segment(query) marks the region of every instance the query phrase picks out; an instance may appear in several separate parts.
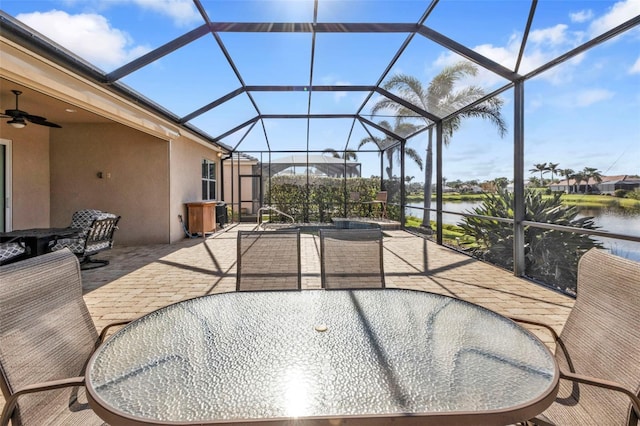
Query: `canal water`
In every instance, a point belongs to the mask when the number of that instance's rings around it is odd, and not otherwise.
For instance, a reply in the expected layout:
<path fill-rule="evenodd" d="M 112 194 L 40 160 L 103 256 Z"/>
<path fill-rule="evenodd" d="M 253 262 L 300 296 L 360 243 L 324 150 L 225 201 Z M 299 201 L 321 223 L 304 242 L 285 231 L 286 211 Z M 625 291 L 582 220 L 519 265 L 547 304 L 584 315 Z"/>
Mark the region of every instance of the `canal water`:
<path fill-rule="evenodd" d="M 594 218 L 595 225 L 601 228 L 597 230 L 633 236 L 640 237 L 640 211 L 631 209 L 625 209 L 617 207 L 578 207 L 579 211 L 578 218 L 590 216 Z M 623 240 L 596 237 L 593 238 L 603 243 L 606 248 L 610 249 L 612 253 L 620 256 L 638 261 L 640 261 L 640 243 Z M 443 210 L 459 213 L 467 213 L 471 212 L 473 208 L 479 206 L 481 202 L 460 201 L 462 202 L 443 202 Z M 442 221 L 446 224 L 456 225 L 462 220 L 462 216 L 444 213 Z M 422 210 L 407 208 L 405 214 L 418 217 L 422 217 Z M 412 203 L 408 206 L 422 207 L 423 203 Z M 434 217 L 434 213 L 432 211 L 432 221 Z"/>

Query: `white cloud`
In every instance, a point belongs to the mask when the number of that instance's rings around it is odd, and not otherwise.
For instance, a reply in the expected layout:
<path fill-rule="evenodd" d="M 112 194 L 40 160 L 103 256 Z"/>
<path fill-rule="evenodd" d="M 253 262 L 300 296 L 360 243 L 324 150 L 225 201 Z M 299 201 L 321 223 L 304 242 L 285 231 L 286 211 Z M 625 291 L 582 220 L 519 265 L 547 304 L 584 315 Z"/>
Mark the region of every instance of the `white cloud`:
<path fill-rule="evenodd" d="M 347 92 L 345 91 L 341 91 L 339 92 L 334 92 L 333 96 L 336 103 L 340 103 L 341 99 L 347 96 Z M 352 84 L 346 81 L 336 81 L 336 82 L 332 84 L 336 86 L 342 86 L 340 85 L 348 86 Z"/>
<path fill-rule="evenodd" d="M 517 71 L 521 74 L 525 74 L 539 67 L 573 47 L 577 46 L 583 38 L 584 33 L 568 31 L 567 25 L 559 24 L 549 28 L 532 30 L 527 42 L 527 48 Z M 480 45 L 473 47 L 474 51 L 510 69 L 514 68 L 520 48 L 521 36 L 514 33 L 505 46 L 496 46 L 489 44 Z M 555 84 L 562 84 L 571 80 L 573 75 L 572 68 L 578 65 L 583 59 L 584 55 L 580 55 L 567 62 L 561 67 L 556 67 L 539 76 Z M 466 85 L 472 84 L 487 88 L 504 84 L 504 79 L 480 67 L 478 75 L 470 80 L 462 83 Z M 434 63 L 436 71 L 450 65 L 464 59 L 462 57 L 452 52 L 446 52 L 438 57 Z"/>
<path fill-rule="evenodd" d="M 176 25 L 183 26 L 202 20 L 200 15 L 195 8 L 191 0 L 129 0 L 143 9 L 147 9 L 169 17 L 173 20 Z"/>
<path fill-rule="evenodd" d="M 572 110 L 576 108 L 589 107 L 600 102 L 607 101 L 611 99 L 615 96 L 615 92 L 609 90 L 594 88 L 560 93 L 556 95 L 552 94 L 537 97 L 536 100 L 540 102 L 534 106 L 539 107 L 542 105 L 549 107 Z"/>
<path fill-rule="evenodd" d="M 70 15 L 63 11 L 52 10 L 47 12 L 37 12 L 17 15 L 16 18 L 92 64 L 107 70 L 113 69 L 128 62 L 150 50 L 147 46 L 135 46 L 130 36 L 124 31 L 111 27 L 106 18 L 100 15 L 88 13 L 84 14 Z"/>
<path fill-rule="evenodd" d="M 638 57 L 638 58 L 634 64 L 632 66 L 629 71 L 629 74 L 640 74 L 640 57 Z"/>
<path fill-rule="evenodd" d="M 592 37 L 599 35 L 632 18 L 640 14 L 640 1 L 636 0 L 624 0 L 613 5 L 606 14 L 592 22 L 589 29 Z"/>
<path fill-rule="evenodd" d="M 566 24 L 558 24 L 553 27 L 543 29 L 539 29 L 531 31 L 529 37 L 529 41 L 537 45 L 558 46 L 567 44 L 569 40 L 569 35 L 567 31 L 568 27 Z"/>
<path fill-rule="evenodd" d="M 575 98 L 575 105 L 579 107 L 584 107 L 589 106 L 596 103 L 613 98 L 614 93 L 610 91 L 602 89 L 591 89 L 589 90 L 585 90 L 578 92 Z"/>
<path fill-rule="evenodd" d="M 193 4 L 191 0 L 62 0 L 63 4 L 72 7 L 83 7 L 85 12 L 99 12 L 107 10 L 113 7 L 124 5 L 133 5 L 141 9 L 150 11 L 159 15 L 163 15 L 171 19 L 176 26 L 185 26 L 199 21 L 203 22 L 202 18 Z"/>
<path fill-rule="evenodd" d="M 572 13 L 569 15 L 572 22 L 577 23 L 582 23 L 591 20 L 593 17 L 593 11 L 589 10 L 583 10 L 578 12 Z"/>

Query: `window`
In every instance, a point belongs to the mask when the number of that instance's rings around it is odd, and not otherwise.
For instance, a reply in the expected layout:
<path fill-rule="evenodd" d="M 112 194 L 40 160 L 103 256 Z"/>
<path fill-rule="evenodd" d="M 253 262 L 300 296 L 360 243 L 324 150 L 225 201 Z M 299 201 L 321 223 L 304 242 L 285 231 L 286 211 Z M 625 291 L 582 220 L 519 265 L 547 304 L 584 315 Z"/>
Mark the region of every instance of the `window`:
<path fill-rule="evenodd" d="M 202 200 L 216 200 L 216 164 L 212 161 L 203 158 L 202 165 Z"/>

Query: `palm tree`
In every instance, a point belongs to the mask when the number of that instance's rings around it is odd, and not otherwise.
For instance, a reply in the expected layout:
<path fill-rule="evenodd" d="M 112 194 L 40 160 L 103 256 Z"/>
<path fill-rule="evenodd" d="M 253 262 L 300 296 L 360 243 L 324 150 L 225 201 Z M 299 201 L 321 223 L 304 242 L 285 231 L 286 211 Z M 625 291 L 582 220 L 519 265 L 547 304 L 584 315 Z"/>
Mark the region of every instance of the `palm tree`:
<path fill-rule="evenodd" d="M 551 173 L 551 181 L 553 184 L 554 179 L 554 175 L 560 171 L 558 168 L 559 163 L 549 163 L 548 168 L 548 169 Z"/>
<path fill-rule="evenodd" d="M 393 177 L 393 168 L 394 162 L 400 162 L 400 147 L 395 139 L 388 136 L 381 138 L 370 136 L 362 139 L 359 144 L 358 149 L 368 143 L 374 143 L 378 148 L 383 149 L 388 146 L 391 146 L 384 151 L 388 164 L 386 171 L 390 181 Z M 402 117 L 397 117 L 393 128 L 387 120 L 379 121 L 378 125 L 400 136 L 405 136 L 416 131 L 418 127 L 411 123 L 407 122 Z M 405 154 L 417 164 L 420 170 L 424 169 L 421 157 L 413 148 L 405 147 Z"/>
<path fill-rule="evenodd" d="M 357 155 L 355 151 L 351 150 L 342 151 L 338 151 L 332 148 L 327 148 L 323 150 L 323 153 L 331 153 L 334 158 L 341 159 L 352 160 L 356 161 L 357 159 Z"/>
<path fill-rule="evenodd" d="M 581 182 L 585 180 L 585 174 L 584 176 L 583 172 L 576 172 L 578 173 L 574 173 L 572 177 L 574 178 L 575 184 L 575 193 L 578 193 L 579 191 Z"/>
<path fill-rule="evenodd" d="M 544 183 L 543 174 L 549 171 L 549 166 L 548 168 L 547 163 L 540 163 L 538 164 L 534 164 L 534 168 L 530 169 L 529 171 L 534 173 L 539 172 L 540 172 L 540 180 L 541 186 L 544 186 Z"/>
<path fill-rule="evenodd" d="M 486 95 L 483 89 L 477 86 L 469 86 L 455 90 L 456 83 L 464 77 L 477 75 L 477 66 L 463 61 L 443 69 L 426 87 L 416 78 L 408 75 L 400 74 L 394 75 L 383 85 L 383 89 L 393 92 L 410 103 L 430 112 L 437 113 L 444 110 L 456 110 L 470 104 Z M 467 118 L 479 118 L 488 119 L 496 126 L 501 137 L 505 135 L 507 130 L 505 121 L 501 114 L 501 109 L 504 102 L 500 97 L 493 97 L 443 122 L 443 142 L 445 146 L 449 144 L 455 131 L 460 128 L 463 120 Z M 428 139 L 426 151 L 424 193 L 424 206 L 422 226 L 430 230 L 430 210 L 432 186 L 433 164 L 433 126 L 428 129 Z M 411 116 L 421 119 L 428 125 L 433 124 L 430 120 L 417 114 L 413 111 L 387 98 L 383 98 L 372 107 L 371 115 L 383 110 L 394 110 L 398 116 Z"/>
<path fill-rule="evenodd" d="M 568 192 L 572 192 L 569 189 L 569 180 L 574 177 L 575 172 L 573 169 L 567 168 L 565 169 L 559 169 L 558 172 L 561 175 L 566 178 L 567 184 Z"/>
<path fill-rule="evenodd" d="M 538 178 L 534 176 L 532 176 L 529 180 L 529 182 L 528 186 L 532 188 L 541 187 L 542 185 Z"/>
<path fill-rule="evenodd" d="M 499 178 L 495 178 L 493 181 L 495 188 L 500 189 L 502 189 L 507 188 L 507 187 L 509 183 L 509 179 L 505 177 L 498 177 Z"/>
<path fill-rule="evenodd" d="M 592 178 L 595 183 L 601 183 L 602 181 L 602 176 L 600 172 L 595 168 L 585 167 L 582 173 L 587 183 L 586 188 L 589 188 L 589 182 Z"/>

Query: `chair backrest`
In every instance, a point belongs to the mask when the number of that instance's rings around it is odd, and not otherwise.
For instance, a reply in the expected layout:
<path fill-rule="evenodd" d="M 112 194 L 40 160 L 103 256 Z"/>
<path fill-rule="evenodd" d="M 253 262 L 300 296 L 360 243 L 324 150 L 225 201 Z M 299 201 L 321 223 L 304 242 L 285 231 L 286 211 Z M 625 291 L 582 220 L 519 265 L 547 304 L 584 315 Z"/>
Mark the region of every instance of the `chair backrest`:
<path fill-rule="evenodd" d="M 71 222 L 70 227 L 82 229 L 81 236 L 82 238 L 86 234 L 94 219 L 94 218 L 103 213 L 99 210 L 93 209 L 83 209 L 77 211 L 73 213 Z"/>
<path fill-rule="evenodd" d="M 620 383 L 637 394 L 640 392 L 640 263 L 609 254 L 602 249 L 592 249 L 580 258 L 578 267 L 577 296 L 574 306 L 560 335 L 560 339 L 566 351 L 560 346 L 556 352 L 561 369 Z M 623 417 L 630 414 L 631 406 L 627 397 L 616 392 L 605 392 L 586 385 L 580 385 L 580 404 L 588 408 L 596 424 L 628 424 Z"/>
<path fill-rule="evenodd" d="M 89 256 L 104 250 L 111 249 L 113 245 L 114 236 L 120 217 L 112 214 L 104 213 L 95 218 L 91 224 L 85 239 L 84 255 Z"/>
<path fill-rule="evenodd" d="M 85 365 L 98 340 L 98 334 L 83 298 L 80 268 L 76 256 L 67 249 L 58 251 L 0 267 L 0 387 L 5 398 L 28 385 L 64 378 L 83 376 Z M 64 389 L 37 393 L 20 397 L 12 418 L 12 425 L 26 424 L 43 425 L 52 423 L 54 418 L 60 419 L 63 411 L 69 412 L 70 399 L 73 389 Z"/>
<path fill-rule="evenodd" d="M 387 201 L 387 191 L 380 191 L 377 193 L 376 200 L 377 201 L 386 203 Z"/>
<path fill-rule="evenodd" d="M 237 276 L 236 291 L 253 290 L 272 290 L 301 289 L 300 233 L 298 229 L 290 230 L 260 231 L 239 231 L 237 238 Z"/>
<path fill-rule="evenodd" d="M 323 288 L 385 288 L 383 261 L 383 236 L 380 228 L 372 229 L 320 229 L 321 262 L 321 280 Z"/>

